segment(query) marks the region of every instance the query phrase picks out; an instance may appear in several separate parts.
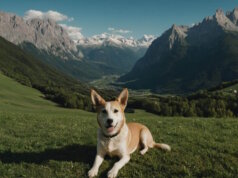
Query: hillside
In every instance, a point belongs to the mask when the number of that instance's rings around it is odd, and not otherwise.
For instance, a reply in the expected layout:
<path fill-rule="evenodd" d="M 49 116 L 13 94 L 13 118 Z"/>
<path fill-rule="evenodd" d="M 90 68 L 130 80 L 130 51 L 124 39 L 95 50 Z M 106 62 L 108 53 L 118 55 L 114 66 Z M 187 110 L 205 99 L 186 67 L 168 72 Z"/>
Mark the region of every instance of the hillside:
<path fill-rule="evenodd" d="M 0 70 L 6 75 L 18 81 L 23 84 L 37 89 L 43 92 L 46 96 L 48 98 L 58 103 L 63 106 L 68 107 L 76 107 L 91 110 L 91 105 L 89 105 L 89 94 L 90 88 L 85 84 L 83 84 L 61 73 L 45 64 L 31 55 L 30 55 L 22 50 L 17 46 L 11 43 L 0 37 Z"/>
<path fill-rule="evenodd" d="M 80 110 L 66 109 L 58 107 L 53 103 L 42 98 L 43 95 L 37 90 L 24 86 L 9 78 L 0 74 L 0 138 L 1 142 L 0 151 L 0 177 L 87 177 L 87 172 L 93 164 L 93 160 L 96 152 L 96 135 L 97 129 L 96 114 L 87 112 Z M 205 119 L 193 118 L 189 119 L 180 117 L 160 117 L 137 109 L 135 114 L 126 114 L 128 121 L 140 122 L 147 125 L 150 129 L 156 141 L 161 142 L 165 142 L 171 145 L 172 150 L 169 154 L 156 149 L 152 149 L 142 157 L 138 151 L 133 154 L 130 161 L 119 173 L 118 177 L 152 177 L 203 177 L 207 176 L 212 177 L 235 177 L 238 172 L 237 145 L 238 128 L 237 119 L 223 118 L 218 119 L 210 118 Z M 106 158 L 101 167 L 99 173 L 99 177 L 105 177 L 107 172 L 112 166 L 117 159 Z"/>
<path fill-rule="evenodd" d="M 227 15 L 226 16 L 222 10 L 217 10 L 215 15 L 206 18 L 201 22 L 191 27 L 181 26 L 174 25 L 153 42 L 147 51 L 144 57 L 140 59 L 129 73 L 121 77 L 119 81 L 124 82 L 126 87 L 127 86 L 134 89 L 150 89 L 157 92 L 164 93 L 184 93 L 193 92 L 202 89 L 207 89 L 219 85 L 221 82 L 234 80 L 238 78 L 238 26 L 230 20 L 231 16 Z M 228 13 L 229 15 L 237 13 L 238 9 Z"/>
<path fill-rule="evenodd" d="M 1 100 L 0 104 L 1 112 L 4 111 L 6 112 L 10 110 L 21 111 L 28 111 L 26 112 L 37 110 L 41 110 L 43 106 L 43 108 L 58 106 L 56 104 L 48 100 L 42 99 L 45 97 L 42 93 L 35 89 L 22 85 L 21 84 L 6 76 L 0 73 L 0 82 L 1 80 L 0 95 Z"/>
<path fill-rule="evenodd" d="M 238 80 L 232 80 L 234 81 L 227 82 L 223 82 L 219 85 L 215 87 L 209 89 L 209 91 L 213 92 L 217 92 L 221 91 L 222 92 L 231 94 L 235 95 L 237 94 L 238 86 Z"/>

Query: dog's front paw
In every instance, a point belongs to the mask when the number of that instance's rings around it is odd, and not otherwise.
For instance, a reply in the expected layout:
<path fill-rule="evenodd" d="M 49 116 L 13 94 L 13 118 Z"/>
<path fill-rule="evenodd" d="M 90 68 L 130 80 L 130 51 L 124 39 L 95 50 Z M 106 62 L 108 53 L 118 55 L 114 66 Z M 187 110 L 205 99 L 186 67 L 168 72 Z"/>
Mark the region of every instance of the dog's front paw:
<path fill-rule="evenodd" d="M 118 174 L 118 170 L 114 168 L 112 168 L 108 173 L 108 175 L 107 173 L 108 178 L 115 178 L 117 175 Z"/>
<path fill-rule="evenodd" d="M 88 177 L 91 178 L 97 176 L 98 172 L 98 169 L 91 168 L 93 169 L 90 169 L 88 173 Z"/>

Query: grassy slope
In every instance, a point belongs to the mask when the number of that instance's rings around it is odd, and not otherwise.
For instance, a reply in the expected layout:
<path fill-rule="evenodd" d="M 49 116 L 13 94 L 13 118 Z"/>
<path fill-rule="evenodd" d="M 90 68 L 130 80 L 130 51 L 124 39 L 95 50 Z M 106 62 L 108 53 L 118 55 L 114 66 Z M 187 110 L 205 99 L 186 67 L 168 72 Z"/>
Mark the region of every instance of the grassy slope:
<path fill-rule="evenodd" d="M 49 101 L 42 99 L 42 94 L 36 90 L 23 86 L 12 80 L 0 74 L 0 177 L 85 177 L 93 161 L 95 153 L 96 135 L 96 130 L 97 124 L 95 118 L 95 114 L 79 110 L 72 110 L 60 108 L 53 103 Z M 159 150 L 151 150 L 144 156 L 139 155 L 138 152 L 134 153 L 131 160 L 119 173 L 119 177 L 190 177 L 194 176 L 199 177 L 235 177 L 238 173 L 238 154 L 237 150 L 238 140 L 238 119 L 223 119 L 181 118 L 159 117 L 137 109 L 136 114 L 126 114 L 129 121 L 137 121 L 146 124 L 151 130 L 156 141 L 168 143 L 173 147 L 171 153 L 165 153 Z M 106 173 L 112 166 L 116 159 L 107 159 L 99 170 L 100 177 L 105 177 Z"/>
<path fill-rule="evenodd" d="M 69 107 L 80 108 L 87 110 L 91 110 L 92 109 L 86 106 L 90 103 L 90 98 L 88 95 L 90 90 L 88 85 L 74 79 L 52 68 L 39 60 L 28 53 L 24 51 L 19 47 L 15 45 L 0 37 L 0 70 L 4 74 L 18 81 L 23 84 L 41 90 L 51 101 L 56 101 L 60 104 L 65 107 Z"/>
<path fill-rule="evenodd" d="M 238 90 L 238 84 L 237 84 L 230 86 L 226 88 L 222 89 L 222 91 L 226 92 L 231 93 L 235 90 Z"/>

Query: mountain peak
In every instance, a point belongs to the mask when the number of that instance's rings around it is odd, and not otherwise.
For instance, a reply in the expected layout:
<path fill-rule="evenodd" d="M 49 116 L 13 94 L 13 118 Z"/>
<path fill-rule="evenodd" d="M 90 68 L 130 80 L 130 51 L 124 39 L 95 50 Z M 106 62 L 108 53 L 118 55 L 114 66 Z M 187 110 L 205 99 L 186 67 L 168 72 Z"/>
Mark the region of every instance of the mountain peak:
<path fill-rule="evenodd" d="M 222 9 L 220 8 L 218 9 L 217 9 L 215 14 L 216 16 L 223 15 L 224 15 L 224 13 Z"/>
<path fill-rule="evenodd" d="M 172 24 L 171 28 L 174 29 L 176 29 L 177 25 L 176 24 Z"/>
<path fill-rule="evenodd" d="M 188 26 L 178 26 L 174 24 L 173 24 L 169 30 L 168 29 L 167 33 L 169 40 L 169 49 L 172 49 L 173 45 L 177 42 L 182 40 L 182 39 L 186 38 L 187 34 L 186 33 L 189 28 Z"/>
<path fill-rule="evenodd" d="M 174 23 L 171 27 L 171 30 L 174 32 L 176 32 L 180 34 L 183 33 L 183 34 L 187 32 L 186 31 L 190 28 L 187 26 L 183 25 L 179 25 L 179 26 L 175 24 Z"/>
<path fill-rule="evenodd" d="M 209 16 L 205 18 L 204 19 L 201 23 L 200 23 L 194 28 L 199 28 L 201 31 L 201 29 L 204 31 L 218 31 L 221 29 L 228 31 L 238 31 L 238 28 L 234 22 L 235 20 L 235 23 L 237 18 L 234 17 L 234 12 L 237 10 L 235 10 L 232 12 L 227 12 L 225 16 L 225 14 L 222 9 L 217 9 L 215 14 L 213 16 Z"/>
<path fill-rule="evenodd" d="M 234 11 L 228 12 L 226 14 L 226 16 L 236 25 L 238 25 L 238 7 L 237 7 L 232 10 Z"/>
<path fill-rule="evenodd" d="M 93 37 L 83 38 L 79 40 L 78 39 L 77 45 L 82 46 L 109 46 L 126 47 L 130 47 L 135 48 L 139 47 L 146 48 L 150 45 L 155 38 L 153 35 L 145 35 L 141 38 L 137 40 L 132 37 L 127 38 L 123 36 L 119 35 L 112 34 L 106 33 L 102 33 L 104 34 L 97 35 L 91 36 Z"/>
<path fill-rule="evenodd" d="M 222 9 L 217 9 L 215 14 L 214 17 L 214 18 L 219 25 L 226 30 L 233 31 L 234 31 L 238 30 L 238 26 L 237 28 L 236 26 L 224 13 Z"/>

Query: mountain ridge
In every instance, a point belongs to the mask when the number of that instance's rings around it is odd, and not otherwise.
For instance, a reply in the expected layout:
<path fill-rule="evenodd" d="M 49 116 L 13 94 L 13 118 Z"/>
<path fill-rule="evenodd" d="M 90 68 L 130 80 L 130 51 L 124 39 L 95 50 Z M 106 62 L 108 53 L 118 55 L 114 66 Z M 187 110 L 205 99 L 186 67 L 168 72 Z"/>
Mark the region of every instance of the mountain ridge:
<path fill-rule="evenodd" d="M 112 45 L 120 47 L 140 48 L 148 48 L 149 46 L 155 38 L 155 36 L 151 35 L 143 35 L 143 37 L 139 39 L 134 39 L 133 37 L 127 38 L 126 38 L 123 36 L 114 34 L 104 33 L 103 34 L 97 35 L 91 36 L 93 37 L 83 38 L 81 39 L 76 42 L 77 45 L 82 46 L 107 46 Z"/>
<path fill-rule="evenodd" d="M 209 17 L 204 18 L 202 22 L 198 23 L 191 27 L 180 26 L 172 25 L 172 27 L 164 32 L 161 36 L 154 40 L 143 57 L 137 61 L 135 65 L 131 71 L 119 79 L 120 82 L 124 82 L 125 86 L 137 89 L 151 89 L 158 92 L 170 92 L 175 93 L 192 92 L 201 89 L 206 89 L 212 87 L 224 81 L 234 80 L 238 75 L 238 60 L 235 60 L 238 55 L 236 52 L 237 49 L 235 45 L 238 43 L 238 26 L 231 21 L 230 18 L 237 22 L 231 17 L 236 16 L 237 9 L 235 9 L 231 12 L 227 12 L 228 16 L 220 9 L 218 9 L 214 15 Z M 228 54 L 228 49 L 230 50 Z"/>

